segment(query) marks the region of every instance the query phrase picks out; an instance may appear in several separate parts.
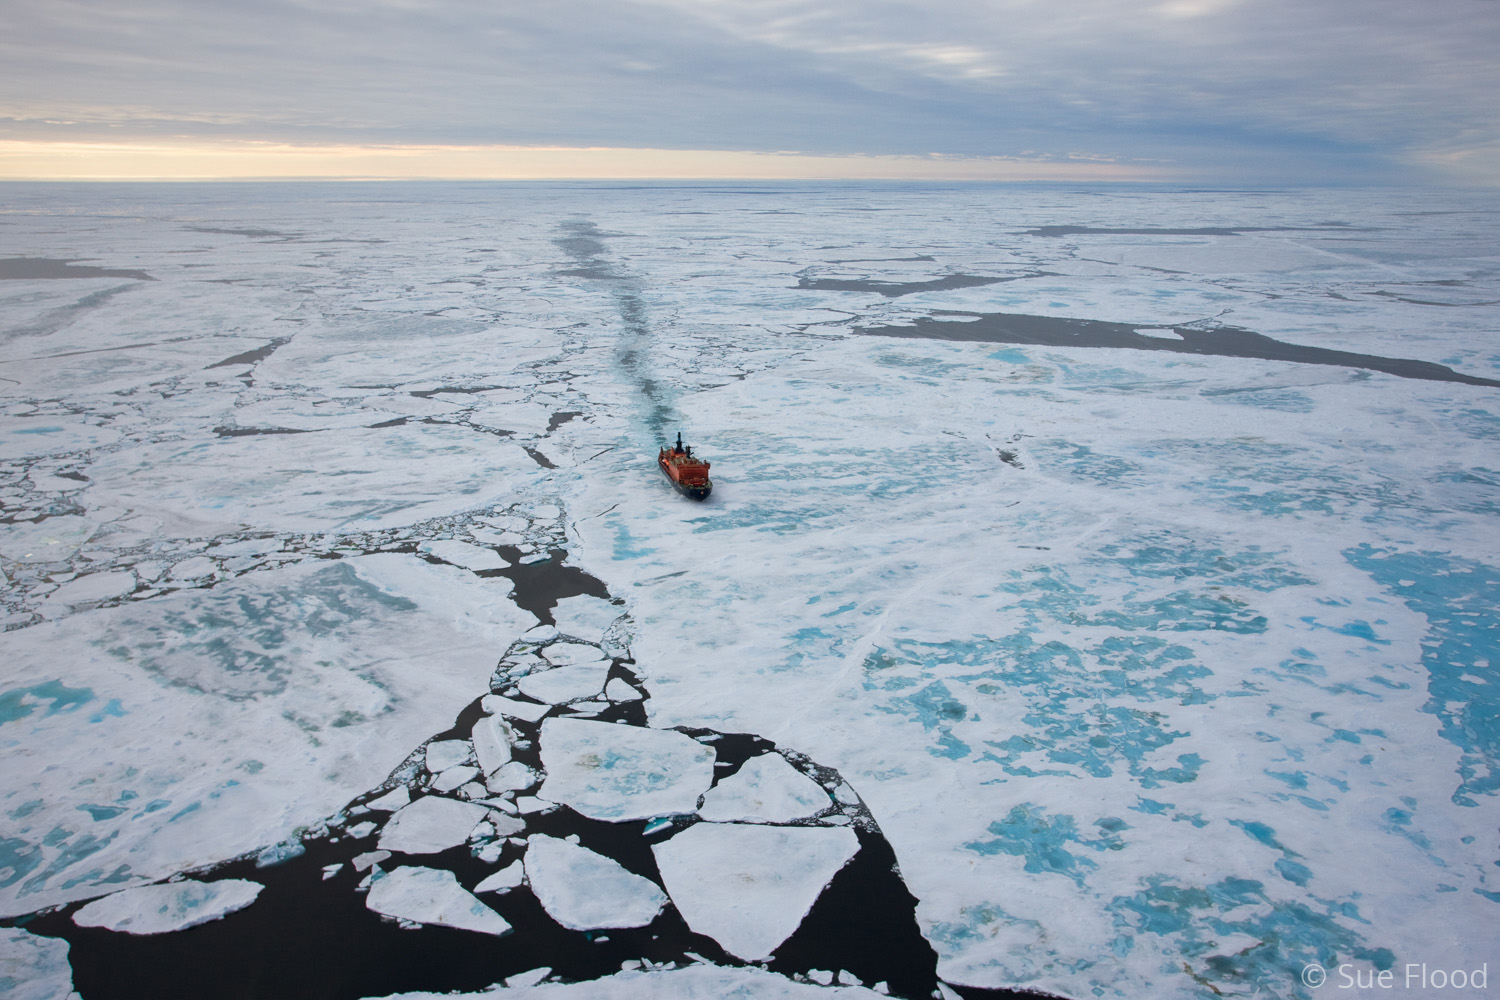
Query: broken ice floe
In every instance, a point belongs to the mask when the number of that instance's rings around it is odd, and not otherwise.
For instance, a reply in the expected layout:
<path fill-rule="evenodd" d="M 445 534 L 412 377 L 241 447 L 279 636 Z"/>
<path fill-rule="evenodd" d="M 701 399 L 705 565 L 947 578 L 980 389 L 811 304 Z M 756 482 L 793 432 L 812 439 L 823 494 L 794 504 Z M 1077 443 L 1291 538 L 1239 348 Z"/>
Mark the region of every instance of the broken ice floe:
<path fill-rule="evenodd" d="M 525 877 L 525 873 L 522 863 L 518 861 L 511 864 L 488 876 L 474 887 L 474 892 L 489 892 L 504 893 L 521 885 Z"/>
<path fill-rule="evenodd" d="M 74 912 L 72 920 L 80 927 L 96 927 L 138 935 L 162 934 L 181 930 L 214 920 L 251 905 L 263 889 L 260 884 L 240 879 L 225 879 L 212 882 L 201 882 L 189 880 L 126 889 L 87 904 Z"/>
<path fill-rule="evenodd" d="M 706 796 L 699 813 L 704 819 L 720 822 L 784 823 L 813 816 L 829 808 L 833 802 L 823 788 L 794 768 L 780 754 L 768 753 L 748 759 L 733 776 L 720 781 Z"/>
<path fill-rule="evenodd" d="M 700 823 L 653 847 L 661 875 L 674 904 L 693 930 L 713 938 L 729 952 L 748 961 L 764 960 L 796 929 L 821 892 L 860 848 L 856 835 L 846 828 L 782 827 L 735 824 Z"/>
<path fill-rule="evenodd" d="M 378 842 L 381 849 L 410 854 L 424 854 L 437 853 L 465 843 L 474 829 L 490 813 L 484 806 L 436 796 L 422 796 L 396 812 L 386 825 Z"/>
<path fill-rule="evenodd" d="M 487 776 L 511 760 L 511 745 L 514 739 L 514 733 L 496 714 L 482 716 L 476 720 L 471 730 L 471 740 L 481 773 Z"/>
<path fill-rule="evenodd" d="M 394 918 L 496 935 L 508 934 L 512 928 L 505 919 L 459 885 L 453 873 L 445 870 L 411 866 L 398 868 L 372 881 L 366 902 L 369 909 Z"/>
<path fill-rule="evenodd" d="M 568 841 L 536 834 L 528 839 L 525 863 L 525 874 L 538 900 L 551 917 L 565 927 L 575 930 L 639 927 L 650 923 L 665 904 L 667 897 L 654 882 L 626 870 L 617 862 Z"/>
<path fill-rule="evenodd" d="M 578 664 L 560 666 L 521 677 L 517 684 L 518 689 L 527 696 L 551 704 L 562 704 L 597 697 L 603 689 L 610 667 L 609 661 L 602 659 L 594 663 Z"/>
<path fill-rule="evenodd" d="M 680 733 L 590 721 L 553 718 L 541 723 L 541 755 L 546 778 L 539 793 L 540 797 L 567 805 L 589 818 L 619 821 L 693 812 L 713 779 L 714 751 Z"/>
<path fill-rule="evenodd" d="M 68 960 L 69 946 L 66 941 L 35 935 L 18 928 L 0 929 L 0 988 L 8 1000 L 79 1000 L 79 995 L 73 991 L 72 969 Z"/>

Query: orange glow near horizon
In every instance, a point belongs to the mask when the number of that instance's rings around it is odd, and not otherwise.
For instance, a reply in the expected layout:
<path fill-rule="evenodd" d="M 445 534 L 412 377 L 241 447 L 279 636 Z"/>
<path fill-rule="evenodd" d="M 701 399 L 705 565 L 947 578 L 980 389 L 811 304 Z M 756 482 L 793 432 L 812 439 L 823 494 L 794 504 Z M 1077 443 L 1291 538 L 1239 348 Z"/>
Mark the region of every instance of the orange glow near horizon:
<path fill-rule="evenodd" d="M 815 155 L 799 153 L 632 148 L 404 145 L 399 146 L 299 145 L 268 142 L 67 142 L 0 140 L 0 180 L 426 179 L 501 180 L 582 179 L 922 180 L 947 181 L 1165 181 L 1183 179 L 1180 172 L 1164 167 L 1081 159 L 1042 159 L 900 155 Z"/>

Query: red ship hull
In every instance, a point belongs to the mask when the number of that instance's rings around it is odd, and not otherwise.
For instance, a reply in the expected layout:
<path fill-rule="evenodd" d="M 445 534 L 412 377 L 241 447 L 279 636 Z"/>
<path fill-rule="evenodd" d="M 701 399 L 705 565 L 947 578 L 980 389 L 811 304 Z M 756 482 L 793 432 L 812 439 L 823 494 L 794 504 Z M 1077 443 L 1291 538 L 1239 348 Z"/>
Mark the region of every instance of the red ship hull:
<path fill-rule="evenodd" d="M 677 491 L 692 499 L 700 501 L 708 497 L 712 489 L 712 483 L 708 474 L 710 463 L 692 456 L 689 449 L 684 449 L 681 445 L 679 436 L 678 446 L 674 448 L 665 447 L 659 450 L 658 465 Z"/>

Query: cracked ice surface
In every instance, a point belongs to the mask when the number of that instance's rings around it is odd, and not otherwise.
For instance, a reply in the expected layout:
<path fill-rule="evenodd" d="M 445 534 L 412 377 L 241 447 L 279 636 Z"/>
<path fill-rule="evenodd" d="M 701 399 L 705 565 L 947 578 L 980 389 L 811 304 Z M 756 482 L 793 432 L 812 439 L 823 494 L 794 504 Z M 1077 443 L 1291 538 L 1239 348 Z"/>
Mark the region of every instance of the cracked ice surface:
<path fill-rule="evenodd" d="M 639 927 L 649 924 L 667 901 L 667 897 L 653 881 L 628 871 L 615 861 L 568 841 L 543 835 L 535 835 L 527 839 L 525 874 L 537 899 L 550 916 L 565 927 L 575 930 Z"/>
<path fill-rule="evenodd" d="M 716 940 L 726 951 L 750 962 L 766 959 L 798 926 L 826 885 L 854 855 L 859 846 L 856 835 L 847 828 L 807 827 L 778 827 L 736 824 L 700 823 L 652 847 L 665 884 L 675 906 L 693 930 Z"/>
<path fill-rule="evenodd" d="M 824 986 L 799 982 L 756 968 L 729 968 L 695 964 L 674 970 L 623 971 L 607 977 L 571 984 L 547 983 L 506 989 L 504 996 L 524 1000 L 639 1000 L 643 997 L 669 997 L 675 1000 L 720 1000 L 727 997 L 767 1000 L 878 1000 L 886 995 L 863 987 L 848 985 Z M 378 1000 L 449 1000 L 493 996 L 491 991 L 467 994 L 405 993 L 387 996 Z"/>
<path fill-rule="evenodd" d="M 768 753 L 747 760 L 734 775 L 722 780 L 706 794 L 699 814 L 706 820 L 718 822 L 747 822 L 782 823 L 809 817 L 832 806 L 832 802 L 824 789 L 789 764 L 780 754 Z"/>
<path fill-rule="evenodd" d="M 73 991 L 72 970 L 68 960 L 69 946 L 67 942 L 53 938 L 37 936 L 20 929 L 0 929 L 0 989 L 9 1000 L 79 1000 L 79 994 Z"/>
<path fill-rule="evenodd" d="M 693 812 L 713 779 L 714 750 L 678 732 L 551 717 L 541 726 L 541 755 L 546 777 L 537 796 L 567 806 L 592 819 L 622 821 Z"/>
<path fill-rule="evenodd" d="M 419 923 L 443 926 L 495 935 L 504 935 L 511 930 L 510 924 L 501 916 L 460 886 L 452 872 L 415 866 L 397 868 L 373 881 L 366 900 L 368 908 L 378 913 Z"/>
<path fill-rule="evenodd" d="M 495 650 L 525 626 L 521 614 L 487 597 L 493 587 L 461 572 L 384 555 L 290 566 L 202 591 L 183 591 L 151 602 L 95 610 L 0 636 L 14 708 L 0 714 L 0 730 L 12 763 L 0 776 L 0 798 L 7 810 L 0 911 L 17 914 L 275 844 L 326 816 L 356 792 L 375 785 L 425 736 L 446 725 L 490 675 Z"/>
<path fill-rule="evenodd" d="M 401 187 L 397 201 L 337 203 L 286 185 L 221 196 L 137 192 L 154 210 L 117 214 L 113 193 L 31 194 L 6 231 L 29 255 L 98 257 L 159 279 L 6 282 L 0 404 L 0 568 L 5 578 L 4 703 L 23 715 L 0 724 L 24 762 L 1 777 L 0 870 L 11 913 L 53 902 L 78 874 L 80 896 L 281 840 L 341 799 L 303 794 L 325 780 L 358 791 L 483 690 L 482 676 L 409 731 L 398 724 L 424 692 L 395 689 L 389 743 L 337 758 L 365 728 L 282 707 L 307 692 L 264 693 L 261 672 L 217 678 L 220 693 L 136 723 L 175 735 L 109 758 L 123 711 L 182 692 L 171 677 L 131 669 L 110 690 L 89 680 L 110 620 L 154 643 L 191 591 L 275 584 L 278 566 L 390 547 L 416 563 L 420 544 L 509 545 L 539 563 L 555 547 L 626 597 L 652 724 L 757 733 L 840 769 L 879 819 L 950 981 L 1105 996 L 1295 995 L 1294 970 L 1314 959 L 1472 966 L 1494 951 L 1500 756 L 1493 684 L 1499 502 L 1493 390 L 1311 365 L 1180 354 L 864 337 L 856 331 L 962 311 L 1099 319 L 1150 329 L 1226 323 L 1309 346 L 1427 360 L 1494 377 L 1494 195 L 1411 191 L 1236 192 L 808 187 L 765 192 L 568 190 L 473 197 L 456 225 L 442 199 Z M 413 613 L 379 609 L 399 649 L 425 681 L 454 667 L 423 655 L 484 622 L 481 601 L 454 619 L 441 609 L 477 582 L 447 566 Z M 716 491 L 705 504 L 683 503 L 653 471 L 655 443 L 670 423 L 714 461 Z M 579 215 L 596 221 L 602 280 L 560 272 L 557 239 Z M 183 231 L 205 215 L 316 236 L 269 241 Z M 71 580 L 131 572 L 138 588 L 114 597 Z M 330 642 L 320 613 L 291 628 L 292 643 Z M 113 761 L 93 787 L 75 758 Z M 264 794 L 285 822 L 242 803 Z"/>
<path fill-rule="evenodd" d="M 85 927 L 98 927 L 126 933 L 142 935 L 169 933 L 212 921 L 251 905 L 263 888 L 259 883 L 239 879 L 223 879 L 208 883 L 189 880 L 126 889 L 84 905 L 73 914 L 74 924 Z"/>

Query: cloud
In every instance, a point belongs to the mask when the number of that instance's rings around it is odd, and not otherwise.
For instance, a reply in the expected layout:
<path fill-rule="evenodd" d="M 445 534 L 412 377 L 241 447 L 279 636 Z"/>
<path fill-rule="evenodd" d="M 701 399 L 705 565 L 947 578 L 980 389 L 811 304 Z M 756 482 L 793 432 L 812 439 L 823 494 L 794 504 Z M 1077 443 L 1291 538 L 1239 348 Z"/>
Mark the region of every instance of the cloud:
<path fill-rule="evenodd" d="M 1101 156 L 1118 161 L 1272 179 L 1389 177 L 1392 170 L 1478 160 L 1463 154 L 1500 142 L 1499 4 L 1482 0 L 1438 0 L 1425 6 L 1381 0 L 636 0 L 559 0 L 545 4 L 487 0 L 273 0 L 244 6 L 192 0 L 17 0 L 0 41 L 0 131 L 0 139 L 57 141 L 181 138 L 336 145 L 538 145 L 775 151 L 793 149 L 828 155 Z"/>

